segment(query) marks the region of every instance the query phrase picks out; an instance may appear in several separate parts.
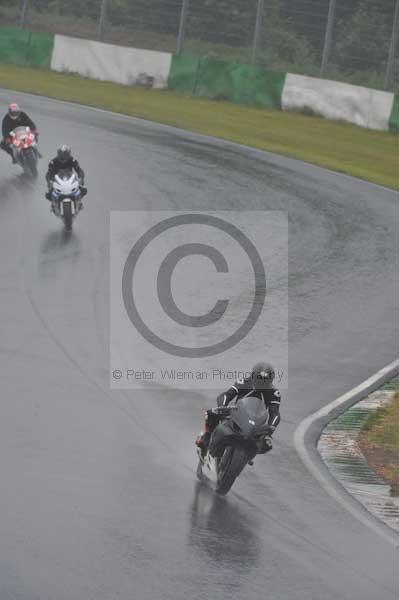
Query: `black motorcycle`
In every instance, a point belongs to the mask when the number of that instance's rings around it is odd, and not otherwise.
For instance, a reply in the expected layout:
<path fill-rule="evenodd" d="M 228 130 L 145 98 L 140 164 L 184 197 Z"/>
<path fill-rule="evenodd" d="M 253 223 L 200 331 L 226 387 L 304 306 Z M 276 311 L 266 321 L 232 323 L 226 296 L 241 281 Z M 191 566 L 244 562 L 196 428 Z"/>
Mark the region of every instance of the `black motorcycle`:
<path fill-rule="evenodd" d="M 228 493 L 236 479 L 246 466 L 264 447 L 264 437 L 270 435 L 273 430 L 268 424 L 269 415 L 263 400 L 252 396 L 241 398 L 233 407 L 221 407 L 213 409 L 213 413 L 219 416 L 222 420 L 212 434 L 206 456 L 202 458 L 199 450 L 200 461 L 197 469 L 197 475 L 200 480 L 208 479 L 215 484 L 215 489 L 218 494 L 224 495 Z"/>

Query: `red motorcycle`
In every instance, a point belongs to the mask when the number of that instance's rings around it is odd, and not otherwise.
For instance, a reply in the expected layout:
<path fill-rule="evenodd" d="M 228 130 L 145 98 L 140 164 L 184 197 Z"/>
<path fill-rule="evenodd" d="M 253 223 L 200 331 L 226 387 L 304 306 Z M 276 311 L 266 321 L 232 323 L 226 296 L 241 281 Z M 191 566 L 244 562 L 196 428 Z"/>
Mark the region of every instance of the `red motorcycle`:
<path fill-rule="evenodd" d="M 21 126 L 17 128 L 10 133 L 10 142 L 12 151 L 15 159 L 22 168 L 25 174 L 34 177 L 38 176 L 37 164 L 39 156 L 39 152 L 37 146 L 37 136 L 32 132 L 30 128 Z"/>

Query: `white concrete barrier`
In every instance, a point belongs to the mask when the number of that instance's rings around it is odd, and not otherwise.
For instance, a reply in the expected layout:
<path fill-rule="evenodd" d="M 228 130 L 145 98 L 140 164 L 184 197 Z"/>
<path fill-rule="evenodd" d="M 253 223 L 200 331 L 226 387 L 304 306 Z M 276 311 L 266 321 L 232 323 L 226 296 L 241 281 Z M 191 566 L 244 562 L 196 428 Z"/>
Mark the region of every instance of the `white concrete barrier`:
<path fill-rule="evenodd" d="M 106 81 L 110 81 L 126 85 L 144 84 L 156 88 L 167 88 L 167 81 L 173 54 L 111 45 L 98 42 L 56 35 L 54 42 L 54 47 L 51 64 L 51 69 L 56 71 L 76 73 L 88 78 Z"/>
<path fill-rule="evenodd" d="M 56 71 L 76 73 L 88 78 L 130 85 L 142 84 L 154 88 L 166 88 L 172 63 L 172 54 L 168 53 L 118 46 L 87 40 L 55 35 L 51 69 Z M 389 130 L 389 123 L 394 105 L 394 94 L 330 80 L 322 79 L 287 73 L 282 93 L 281 102 L 283 111 L 310 111 L 327 119 L 347 121 L 366 128 L 377 130 Z"/>
<path fill-rule="evenodd" d="M 344 83 L 292 74 L 288 73 L 283 90 L 282 99 L 282 108 L 286 111 L 301 111 L 309 109 L 316 114 L 328 119 L 348 121 L 360 126 L 378 130 L 388 130 L 390 117 L 394 99 L 394 94 Z"/>

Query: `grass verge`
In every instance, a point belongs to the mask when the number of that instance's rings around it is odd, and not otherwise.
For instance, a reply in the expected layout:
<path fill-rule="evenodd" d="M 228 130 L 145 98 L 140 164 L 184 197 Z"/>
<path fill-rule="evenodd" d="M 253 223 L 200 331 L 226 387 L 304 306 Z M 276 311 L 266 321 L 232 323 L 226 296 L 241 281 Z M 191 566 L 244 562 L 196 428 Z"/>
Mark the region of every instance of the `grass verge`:
<path fill-rule="evenodd" d="M 149 90 L 90 80 L 74 75 L 57 73 L 7 65 L 0 65 L 0 87 L 37 94 L 87 105 L 167 124 L 185 129 L 218 137 L 261 149 L 296 158 L 392 188 L 399 188 L 398 149 L 398 137 L 389 133 L 371 131 L 349 124 L 293 113 L 280 112 L 187 96 L 169 91 Z"/>
<path fill-rule="evenodd" d="M 399 391 L 394 397 L 393 402 L 388 406 L 374 411 L 367 420 L 363 427 L 360 437 L 360 445 L 362 450 L 365 455 L 370 466 L 390 484 L 394 495 L 399 495 Z"/>

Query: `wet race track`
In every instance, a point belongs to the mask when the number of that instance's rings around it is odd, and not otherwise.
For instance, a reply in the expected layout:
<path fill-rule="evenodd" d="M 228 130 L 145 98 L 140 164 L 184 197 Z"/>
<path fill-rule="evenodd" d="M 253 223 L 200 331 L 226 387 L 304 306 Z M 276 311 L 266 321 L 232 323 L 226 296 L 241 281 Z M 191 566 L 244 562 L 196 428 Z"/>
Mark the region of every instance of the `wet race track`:
<path fill-rule="evenodd" d="M 298 162 L 154 125 L 43 99 L 15 95 L 39 125 L 41 150 L 47 159 L 59 143 L 70 143 L 86 170 L 89 195 L 72 235 L 66 237 L 44 198 L 44 160 L 39 181 L 30 184 L 1 155 L 0 204 L 1 299 L 0 532 L 0 600 L 149 600 L 218 599 L 323 600 L 397 600 L 399 596 L 398 550 L 350 515 L 325 493 L 301 463 L 293 443 L 293 432 L 302 419 L 398 357 L 399 206 L 397 193 Z M 209 393 L 146 392 L 137 403 L 137 392 L 109 390 L 109 210 L 281 209 L 290 211 L 289 252 L 289 391 L 283 396 L 281 424 L 272 454 L 246 469 L 227 498 L 218 498 L 196 485 L 193 440 L 200 427 L 203 410 L 215 401 Z M 0 96 L 3 106 L 14 97 L 3 91 Z"/>

